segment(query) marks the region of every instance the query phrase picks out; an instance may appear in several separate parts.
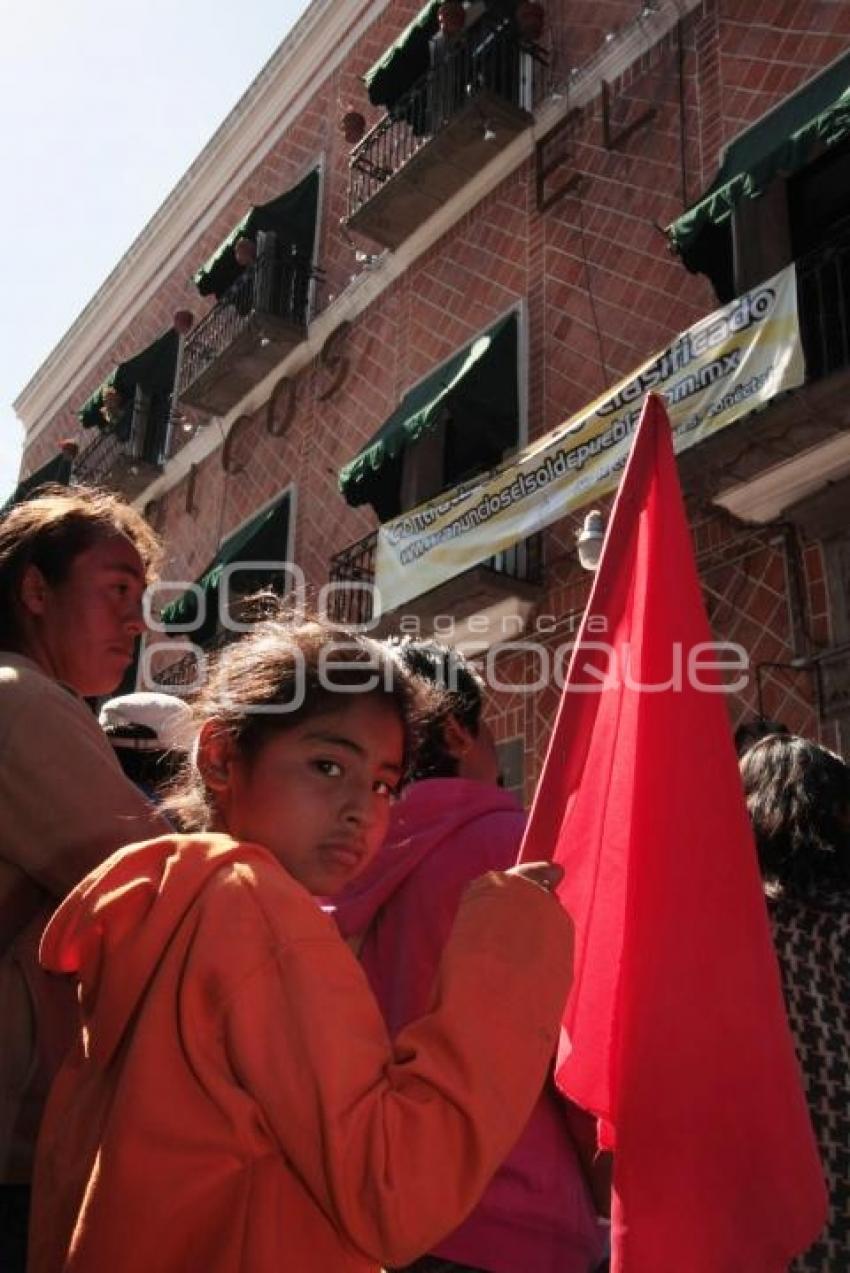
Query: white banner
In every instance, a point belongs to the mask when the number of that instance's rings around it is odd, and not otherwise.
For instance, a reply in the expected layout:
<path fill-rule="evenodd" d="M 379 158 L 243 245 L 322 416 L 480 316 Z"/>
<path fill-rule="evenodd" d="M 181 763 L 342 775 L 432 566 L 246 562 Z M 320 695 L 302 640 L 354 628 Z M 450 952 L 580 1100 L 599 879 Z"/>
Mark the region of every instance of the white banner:
<path fill-rule="evenodd" d="M 391 611 L 616 488 L 645 395 L 652 389 L 665 397 L 678 451 L 686 449 L 765 404 L 773 395 L 803 384 L 804 366 L 797 312 L 796 273 L 793 265 L 699 322 L 590 406 L 526 449 L 505 466 L 450 491 L 381 526 L 378 537 L 375 578 L 382 614 Z"/>

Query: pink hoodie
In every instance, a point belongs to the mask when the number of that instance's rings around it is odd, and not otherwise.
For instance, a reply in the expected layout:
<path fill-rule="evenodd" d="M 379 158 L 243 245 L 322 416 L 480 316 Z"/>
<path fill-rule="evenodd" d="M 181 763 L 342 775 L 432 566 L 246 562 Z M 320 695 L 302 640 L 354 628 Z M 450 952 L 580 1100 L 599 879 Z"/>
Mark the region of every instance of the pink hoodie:
<path fill-rule="evenodd" d="M 341 932 L 354 943 L 392 1035 L 428 1010 L 441 953 L 466 883 L 489 870 L 503 870 L 515 863 L 526 817 L 511 796 L 489 784 L 461 779 L 430 779 L 415 783 L 394 811 L 387 841 L 372 865 L 336 902 L 333 909 Z M 533 1269 L 535 1273 L 588 1273 L 601 1259 L 605 1244 L 567 1125 L 563 1103 L 552 1088 L 545 1089 L 526 1128 L 469 1218 L 432 1253 L 494 1273 L 516 1273 L 517 1269 Z"/>

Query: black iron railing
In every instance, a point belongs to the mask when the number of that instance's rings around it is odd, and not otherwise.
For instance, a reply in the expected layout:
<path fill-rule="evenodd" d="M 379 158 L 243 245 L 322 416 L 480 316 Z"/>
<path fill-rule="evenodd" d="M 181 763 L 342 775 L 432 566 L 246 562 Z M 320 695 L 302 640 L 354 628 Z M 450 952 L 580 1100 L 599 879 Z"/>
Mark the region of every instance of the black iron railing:
<path fill-rule="evenodd" d="M 546 55 L 538 45 L 518 39 L 514 24 L 507 19 L 498 26 L 477 26 L 455 40 L 447 41 L 432 70 L 396 101 L 387 115 L 357 144 L 350 157 L 348 214 L 350 218 L 376 194 L 379 189 L 450 123 L 463 107 L 486 89 L 514 105 L 532 111 L 545 94 Z M 485 137 L 489 126 L 485 117 L 481 124 Z"/>
<path fill-rule="evenodd" d="M 373 617 L 377 535 L 376 531 L 334 556 L 330 562 L 329 579 L 333 586 L 329 595 L 328 617 L 334 622 L 354 625 L 368 623 Z M 531 584 L 541 584 L 543 579 L 543 533 L 536 533 L 480 563 L 478 567 L 507 578 Z"/>
<path fill-rule="evenodd" d="M 330 593 L 328 618 L 333 622 L 355 625 L 370 621 L 374 612 L 372 588 L 374 584 L 377 543 L 377 530 L 333 557 L 330 562 L 329 581 L 333 587 Z"/>
<path fill-rule="evenodd" d="M 212 362 L 222 355 L 248 326 L 264 316 L 280 319 L 306 331 L 312 281 L 317 275 L 310 262 L 294 255 L 282 256 L 273 251 L 260 254 L 255 263 L 239 276 L 210 312 L 203 317 L 186 339 L 182 358 L 179 393 L 183 392 L 193 384 Z"/>
<path fill-rule="evenodd" d="M 808 380 L 819 379 L 850 366 L 850 217 L 834 226 L 826 243 L 797 262 L 799 316 Z"/>
<path fill-rule="evenodd" d="M 169 429 L 170 395 L 162 394 L 149 398 L 137 388 L 134 402 L 128 410 L 126 420 L 96 430 L 96 435 L 75 459 L 73 471 L 75 479 L 89 485 L 116 482 L 120 485 L 122 477 L 138 472 L 141 466 L 158 467 L 165 461 Z"/>
<path fill-rule="evenodd" d="M 206 675 L 205 661 L 232 640 L 237 640 L 241 633 L 223 628 L 202 642 L 193 642 L 192 634 L 186 634 L 184 639 L 197 645 L 197 651 L 189 650 L 186 654 L 151 677 L 153 684 L 140 687 L 146 689 L 157 689 L 161 687 L 191 687 L 193 691 L 202 687 Z"/>

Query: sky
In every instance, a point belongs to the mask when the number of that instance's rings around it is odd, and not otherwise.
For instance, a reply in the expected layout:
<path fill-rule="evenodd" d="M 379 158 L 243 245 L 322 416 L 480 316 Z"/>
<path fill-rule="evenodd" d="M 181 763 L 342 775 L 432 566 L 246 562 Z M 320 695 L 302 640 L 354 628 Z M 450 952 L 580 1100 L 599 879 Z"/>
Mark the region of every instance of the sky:
<path fill-rule="evenodd" d="M 33 5 L 2 4 L 3 37 L 0 46 L 0 169 L 3 175 L 3 197 L 0 201 L 0 241 L 3 245 L 4 311 L 0 324 L 0 503 L 15 488 L 24 433 L 11 405 L 308 6 L 308 0 L 152 0 L 41 0 Z"/>

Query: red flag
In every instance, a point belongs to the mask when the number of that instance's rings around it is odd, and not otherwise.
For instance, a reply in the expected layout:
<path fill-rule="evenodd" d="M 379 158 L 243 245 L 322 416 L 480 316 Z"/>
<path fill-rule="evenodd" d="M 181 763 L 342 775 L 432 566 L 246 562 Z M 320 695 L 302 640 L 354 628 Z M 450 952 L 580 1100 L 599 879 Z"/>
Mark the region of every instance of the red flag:
<path fill-rule="evenodd" d="M 601 1118 L 601 1144 L 614 1150 L 613 1271 L 620 1273 L 776 1273 L 816 1238 L 827 1213 L 824 1184 L 786 1017 L 720 675 L 702 600 L 664 404 L 654 395 L 647 400 L 610 522 L 605 547 L 573 656 L 521 855 L 526 860 L 554 857 L 567 872 L 559 892 L 576 925 L 576 970 L 556 1077 L 565 1094 Z"/>

